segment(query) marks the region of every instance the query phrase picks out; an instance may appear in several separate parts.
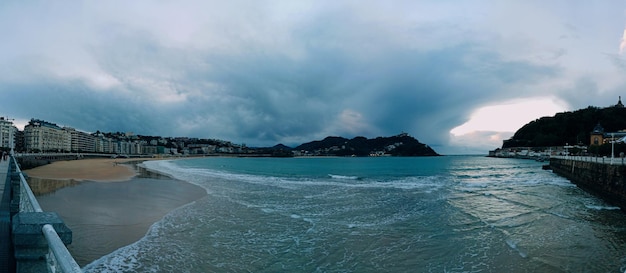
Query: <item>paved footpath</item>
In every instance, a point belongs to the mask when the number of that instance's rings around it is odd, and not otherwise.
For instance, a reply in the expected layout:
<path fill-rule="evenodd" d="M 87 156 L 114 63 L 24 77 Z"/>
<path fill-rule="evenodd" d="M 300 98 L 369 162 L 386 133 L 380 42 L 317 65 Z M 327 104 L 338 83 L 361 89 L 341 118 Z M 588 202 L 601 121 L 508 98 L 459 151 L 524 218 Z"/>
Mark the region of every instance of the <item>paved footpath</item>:
<path fill-rule="evenodd" d="M 10 185 L 11 181 L 7 176 L 9 164 L 8 161 L 0 161 L 0 273 L 11 272 L 15 272 L 15 267 L 11 241 L 11 227 L 10 210 L 11 194 Z"/>

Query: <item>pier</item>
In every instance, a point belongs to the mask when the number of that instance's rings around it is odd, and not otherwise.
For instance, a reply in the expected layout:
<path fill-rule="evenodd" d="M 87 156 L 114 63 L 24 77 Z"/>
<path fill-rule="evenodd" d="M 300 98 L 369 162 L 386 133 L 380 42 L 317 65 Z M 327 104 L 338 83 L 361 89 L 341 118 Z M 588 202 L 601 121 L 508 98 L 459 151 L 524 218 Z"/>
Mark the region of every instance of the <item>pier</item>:
<path fill-rule="evenodd" d="M 622 210 L 626 211 L 626 166 L 623 158 L 591 157 L 565 156 L 560 157 L 550 157 L 550 167 L 555 173 L 568 179 L 581 188 L 600 197 L 606 201 L 620 207 Z"/>
<path fill-rule="evenodd" d="M 0 180 L 0 273 L 47 272 L 53 273 L 58 272 L 70 272 L 77 273 L 82 271 L 65 246 L 72 242 L 72 232 L 64 223 L 57 213 L 43 211 L 27 183 L 14 156 L 9 156 L 7 160 L 0 161 L 0 177 L 5 177 L 4 181 Z"/>

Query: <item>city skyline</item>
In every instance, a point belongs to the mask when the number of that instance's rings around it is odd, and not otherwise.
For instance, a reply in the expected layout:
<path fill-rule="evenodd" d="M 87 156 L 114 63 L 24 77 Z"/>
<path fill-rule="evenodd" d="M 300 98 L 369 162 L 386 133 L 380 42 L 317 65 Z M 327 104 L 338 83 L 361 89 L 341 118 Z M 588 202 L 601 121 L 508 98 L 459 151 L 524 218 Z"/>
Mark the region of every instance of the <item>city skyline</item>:
<path fill-rule="evenodd" d="M 626 51 L 626 7 L 623 2 L 519 1 L 500 3 L 485 1 L 395 1 L 390 3 L 373 1 L 234 1 L 230 2 L 208 1 L 154 2 L 149 1 L 65 2 L 32 1 L 0 4 L 0 29 L 10 38 L 0 45 L 0 93 L 3 97 L 0 114 L 13 118 L 20 129 L 32 118 L 48 120 L 84 131 L 131 131 L 143 135 L 180 136 L 222 139 L 254 146 L 293 145 L 328 136 L 385 136 L 406 132 L 443 154 L 484 153 L 501 145 L 517 128 L 537 118 L 587 107 L 612 105 L 626 90 Z"/>

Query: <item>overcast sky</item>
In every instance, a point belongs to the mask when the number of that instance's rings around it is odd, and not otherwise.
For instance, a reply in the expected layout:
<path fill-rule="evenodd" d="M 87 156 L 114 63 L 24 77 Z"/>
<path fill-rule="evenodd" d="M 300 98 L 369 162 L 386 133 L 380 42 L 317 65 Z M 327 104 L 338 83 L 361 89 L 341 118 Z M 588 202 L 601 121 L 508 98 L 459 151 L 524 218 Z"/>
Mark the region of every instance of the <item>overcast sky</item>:
<path fill-rule="evenodd" d="M 626 1 L 415 1 L 176 1 L 0 1 L 0 115 L 14 118 L 19 128 L 33 117 L 85 131 L 129 131 L 144 135 L 179 136 L 223 139 L 252 146 L 295 145 L 329 136 L 388 136 L 406 132 L 443 154 L 484 153 L 499 146 L 522 125 L 539 117 L 590 106 L 608 106 L 616 103 L 619 95 L 626 97 Z"/>

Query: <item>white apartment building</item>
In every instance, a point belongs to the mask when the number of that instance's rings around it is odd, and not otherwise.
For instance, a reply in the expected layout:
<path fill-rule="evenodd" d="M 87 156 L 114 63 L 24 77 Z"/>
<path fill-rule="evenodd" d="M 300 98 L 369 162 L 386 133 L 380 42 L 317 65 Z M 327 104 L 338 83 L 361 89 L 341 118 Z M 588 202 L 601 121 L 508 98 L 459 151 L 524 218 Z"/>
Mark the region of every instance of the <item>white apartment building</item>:
<path fill-rule="evenodd" d="M 117 142 L 117 153 L 126 155 L 131 154 L 142 154 L 143 152 L 143 147 L 144 143 L 137 141 L 121 141 Z"/>
<path fill-rule="evenodd" d="M 71 142 L 71 150 L 69 151 L 76 152 L 95 152 L 96 148 L 96 138 L 90 134 L 84 132 L 78 131 L 73 128 L 67 127 L 62 128 L 70 134 Z"/>
<path fill-rule="evenodd" d="M 25 147 L 27 152 L 34 152 L 38 151 L 43 152 L 69 152 L 71 149 L 71 135 L 56 124 L 44 121 L 43 120 L 31 119 L 24 129 L 24 137 Z"/>
<path fill-rule="evenodd" d="M 112 140 L 111 138 L 108 138 L 101 135 L 95 137 L 95 152 L 100 153 L 117 153 L 117 142 Z"/>
<path fill-rule="evenodd" d="M 17 131 L 18 131 L 11 121 L 7 120 L 3 117 L 0 117 L 0 148 L 6 149 L 10 149 L 14 148 L 15 144 L 15 136 Z"/>
<path fill-rule="evenodd" d="M 147 150 L 158 152 L 158 148 L 150 149 L 144 149 L 149 144 L 145 141 L 139 141 L 131 132 L 125 135 L 131 140 L 123 140 L 119 141 L 111 138 L 105 137 L 102 133 L 91 134 L 74 129 L 70 127 L 60 127 L 56 124 L 41 120 L 35 119 L 31 119 L 24 129 L 24 144 L 26 152 L 69 152 L 92 153 L 131 154 L 140 154 L 147 153 Z M 4 125 L 12 123 L 0 118 L 0 145 L 4 145 L 3 138 L 5 134 Z M 7 130 L 6 135 L 14 136 L 17 128 L 11 127 L 15 129 Z M 14 141 L 12 140 L 5 145 L 14 145 Z"/>

